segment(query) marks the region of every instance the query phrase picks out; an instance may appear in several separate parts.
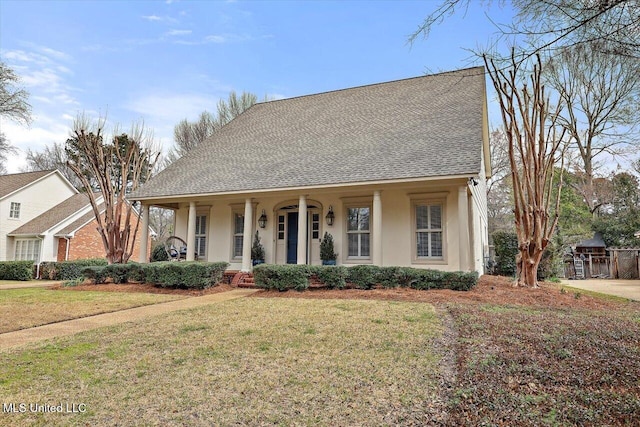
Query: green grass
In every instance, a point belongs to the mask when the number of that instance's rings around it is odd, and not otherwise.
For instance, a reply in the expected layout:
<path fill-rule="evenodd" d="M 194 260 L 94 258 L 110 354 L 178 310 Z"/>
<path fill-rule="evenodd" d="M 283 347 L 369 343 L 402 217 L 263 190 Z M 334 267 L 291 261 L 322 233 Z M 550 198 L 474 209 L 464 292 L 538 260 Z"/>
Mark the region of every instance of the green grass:
<path fill-rule="evenodd" d="M 184 298 L 184 296 L 157 294 L 131 293 L 88 291 L 74 291 L 52 290 L 42 288 L 24 288 L 20 289 L 0 290 L 0 334 L 21 329 L 108 312 Z"/>
<path fill-rule="evenodd" d="M 432 353 L 434 340 L 441 335 L 441 324 L 431 305 L 420 303 L 393 303 L 381 301 L 347 301 L 248 298 L 216 304 L 193 310 L 175 312 L 138 322 L 82 333 L 75 336 L 0 354 L 0 394 L 5 402 L 57 402 L 86 405 L 87 412 L 80 414 L 2 414 L 0 425 L 366 425 L 426 425 L 431 416 L 430 411 L 438 400 L 438 357 Z"/>

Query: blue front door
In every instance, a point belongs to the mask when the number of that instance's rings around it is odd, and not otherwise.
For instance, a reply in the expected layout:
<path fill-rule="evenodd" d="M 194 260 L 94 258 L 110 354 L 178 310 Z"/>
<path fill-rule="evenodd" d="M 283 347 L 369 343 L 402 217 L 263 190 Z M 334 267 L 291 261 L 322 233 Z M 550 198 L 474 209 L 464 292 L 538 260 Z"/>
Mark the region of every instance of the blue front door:
<path fill-rule="evenodd" d="M 287 264 L 297 264 L 298 233 L 298 212 L 287 212 Z"/>

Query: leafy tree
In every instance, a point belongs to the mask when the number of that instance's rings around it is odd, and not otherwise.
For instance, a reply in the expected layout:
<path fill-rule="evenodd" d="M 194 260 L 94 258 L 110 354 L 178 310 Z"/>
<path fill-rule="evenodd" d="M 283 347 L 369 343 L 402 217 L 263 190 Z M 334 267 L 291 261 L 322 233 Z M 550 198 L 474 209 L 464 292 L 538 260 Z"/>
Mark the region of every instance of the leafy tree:
<path fill-rule="evenodd" d="M 613 200 L 607 212 L 600 217 L 594 224 L 594 230 L 601 233 L 605 242 L 609 246 L 616 246 L 620 247 L 629 246 L 640 246 L 640 238 L 634 236 L 640 229 L 640 183 L 637 177 L 627 172 L 622 172 L 615 175 L 612 180 L 614 195 Z"/>
<path fill-rule="evenodd" d="M 257 102 L 257 96 L 251 93 L 244 92 L 239 96 L 232 90 L 227 101 L 223 100 L 219 100 L 217 107 L 217 113 L 215 116 L 207 111 L 202 112 L 198 120 L 194 122 L 190 122 L 186 119 L 183 120 L 174 127 L 174 139 L 176 144 L 168 154 L 165 163 L 168 165 L 184 155 L 212 135 L 215 131 L 223 126 L 245 111 Z"/>
<path fill-rule="evenodd" d="M 104 118 L 93 122 L 82 115 L 75 120 L 72 132 L 73 137 L 67 140 L 65 147 L 68 158 L 68 165 L 87 190 L 98 190 L 103 197 L 103 213 L 94 191 L 87 191 L 98 225 L 97 229 L 101 236 L 108 263 L 126 263 L 132 254 L 140 221 L 139 216 L 135 214 L 133 205 L 125 201 L 125 195 L 137 189 L 142 182 L 149 178 L 159 155 L 158 151 L 152 147 L 152 140 L 149 133 L 144 130 L 144 125 L 133 125 L 129 134 L 117 134 L 104 143 Z"/>
<path fill-rule="evenodd" d="M 522 69 L 513 56 L 511 65 L 507 71 L 498 67 L 495 62 L 484 57 L 488 72 L 498 96 L 505 134 L 507 139 L 514 201 L 514 213 L 519 253 L 516 261 L 517 269 L 517 286 L 537 287 L 537 270 L 543 254 L 553 235 L 557 224 L 562 182 L 562 174 L 559 183 L 554 180 L 554 168 L 559 157 L 563 159 L 563 141 L 564 131 L 557 126 L 558 109 L 551 111 L 549 99 L 542 83 L 542 64 L 539 56 L 531 74 L 525 80 Z M 559 185 L 554 199 L 552 192 L 553 185 Z M 561 161 L 560 171 L 564 167 Z"/>

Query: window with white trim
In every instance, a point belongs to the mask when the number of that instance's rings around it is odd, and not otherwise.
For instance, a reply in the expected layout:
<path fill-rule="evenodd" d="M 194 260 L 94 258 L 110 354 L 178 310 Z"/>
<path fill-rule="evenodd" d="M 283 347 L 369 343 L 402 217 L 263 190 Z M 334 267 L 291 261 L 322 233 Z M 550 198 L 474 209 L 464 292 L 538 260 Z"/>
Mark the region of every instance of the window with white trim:
<path fill-rule="evenodd" d="M 438 202 L 415 202 L 414 207 L 414 222 L 413 224 L 415 232 L 414 246 L 414 254 L 416 259 L 433 259 L 442 260 L 444 252 L 443 227 L 443 204 Z"/>
<path fill-rule="evenodd" d="M 9 218 L 15 219 L 19 219 L 20 217 L 20 213 L 21 203 L 17 202 L 11 202 L 9 214 Z"/>
<path fill-rule="evenodd" d="M 20 240 L 16 240 L 15 245 L 15 253 L 14 259 L 17 261 L 39 261 L 41 240 L 39 239 L 22 239 Z"/>
<path fill-rule="evenodd" d="M 359 206 L 357 207 L 347 207 L 347 251 L 349 259 L 370 259 L 370 220 L 371 206 Z"/>
<path fill-rule="evenodd" d="M 196 218 L 195 234 L 196 242 L 196 252 L 199 259 L 206 259 L 206 241 L 207 219 L 207 215 L 197 215 Z"/>
<path fill-rule="evenodd" d="M 243 245 L 244 223 L 244 213 L 234 212 L 233 215 L 234 228 L 233 241 L 233 258 L 242 258 L 243 252 Z"/>

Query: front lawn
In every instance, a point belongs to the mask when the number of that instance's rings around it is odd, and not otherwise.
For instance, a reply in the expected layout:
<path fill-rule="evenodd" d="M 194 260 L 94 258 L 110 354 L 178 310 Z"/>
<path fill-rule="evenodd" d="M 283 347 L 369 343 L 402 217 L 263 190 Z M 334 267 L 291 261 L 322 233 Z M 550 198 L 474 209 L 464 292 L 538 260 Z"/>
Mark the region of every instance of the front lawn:
<path fill-rule="evenodd" d="M 438 389 L 439 359 L 434 353 L 434 340 L 440 336 L 441 323 L 430 304 L 375 301 L 353 301 L 246 298 L 155 317 L 147 320 L 88 332 L 19 350 L 15 349 L 0 354 L 0 392 L 5 402 L 29 402 L 86 406 L 86 413 L 67 414 L 49 413 L 2 414 L 0 425 L 168 425 L 424 425 L 441 409 Z"/>
<path fill-rule="evenodd" d="M 130 308 L 185 298 L 181 295 L 168 295 L 137 293 L 119 293 L 94 291 L 86 292 L 70 292 L 56 291 L 43 288 L 24 288 L 20 289 L 0 290 L 0 333 L 4 333 L 36 326 Z"/>

